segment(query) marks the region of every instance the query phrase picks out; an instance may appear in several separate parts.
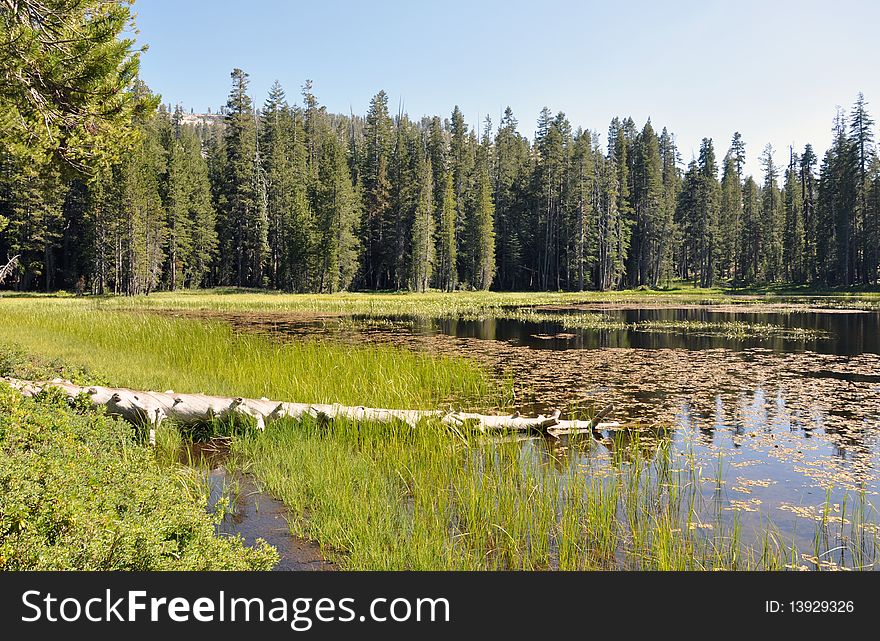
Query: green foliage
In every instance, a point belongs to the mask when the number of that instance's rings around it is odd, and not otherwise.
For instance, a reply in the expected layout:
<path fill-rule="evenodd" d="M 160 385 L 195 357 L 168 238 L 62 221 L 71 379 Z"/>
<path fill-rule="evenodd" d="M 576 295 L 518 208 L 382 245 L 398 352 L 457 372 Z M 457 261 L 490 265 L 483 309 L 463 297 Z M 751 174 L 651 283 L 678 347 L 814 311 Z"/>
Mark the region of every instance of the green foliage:
<path fill-rule="evenodd" d="M 702 467 L 687 453 L 676 453 L 662 440 L 615 437 L 612 463 L 601 475 L 584 472 L 596 455 L 592 438 L 570 440 L 567 447 L 578 455 L 553 452 L 551 465 L 539 452 L 524 453 L 522 443 L 506 439 L 490 440 L 465 428 L 452 433 L 436 423 L 424 423 L 418 428 L 335 420 L 331 430 L 309 418 L 297 422 L 285 420 L 272 423 L 265 432 L 234 441 L 234 455 L 297 515 L 290 524 L 294 533 L 320 541 L 345 570 L 588 570 L 639 569 L 644 570 L 781 569 L 796 557 L 791 548 L 760 553 L 762 536 L 774 536 L 772 525 L 752 544 L 742 540 L 736 526 L 724 522 L 721 509 L 704 529 L 700 516 L 704 511 Z"/>
<path fill-rule="evenodd" d="M 6 4 L 0 16 L 0 146 L 10 151 L 13 156 L 40 165 L 50 159 L 60 161 L 64 166 L 81 171 L 117 158 L 131 132 L 131 117 L 149 105 L 130 90 L 138 72 L 140 52 L 132 39 L 120 36 L 133 27 L 131 0 L 103 1 L 23 0 Z"/>
<path fill-rule="evenodd" d="M 47 394 L 38 402 L 24 398 L 0 382 L 0 532 L 0 570 L 269 570 L 277 561 L 277 552 L 262 541 L 250 549 L 238 538 L 215 536 L 213 518 L 207 513 L 207 495 L 187 490 L 178 470 L 158 467 L 150 449 L 135 442 L 129 425 L 117 420 L 68 408 L 63 394 Z"/>

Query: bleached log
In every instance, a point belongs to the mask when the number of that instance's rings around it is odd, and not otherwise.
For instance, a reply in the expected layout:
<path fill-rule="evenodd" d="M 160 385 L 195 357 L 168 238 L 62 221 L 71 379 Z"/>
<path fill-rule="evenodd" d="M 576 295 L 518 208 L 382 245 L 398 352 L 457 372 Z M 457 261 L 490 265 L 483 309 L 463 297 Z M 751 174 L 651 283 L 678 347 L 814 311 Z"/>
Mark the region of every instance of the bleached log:
<path fill-rule="evenodd" d="M 563 420 L 558 409 L 548 416 L 524 417 L 516 413 L 512 415 L 495 415 L 455 411 L 390 409 L 334 404 L 313 404 L 276 401 L 265 398 L 255 399 L 174 393 L 171 389 L 165 392 L 145 391 L 99 386 L 80 386 L 62 379 L 42 382 L 5 378 L 6 383 L 26 396 L 34 396 L 48 388 L 61 389 L 71 400 L 84 393 L 94 407 L 105 407 L 109 414 L 121 417 L 134 424 L 147 425 L 151 428 L 151 440 L 155 435 L 155 428 L 167 419 L 183 424 L 197 424 L 216 418 L 247 416 L 254 420 L 259 429 L 264 429 L 266 424 L 280 418 L 301 418 L 306 415 L 328 422 L 339 417 L 354 421 L 372 421 L 386 423 L 400 422 L 415 428 L 425 419 L 434 419 L 452 427 L 471 426 L 483 431 L 525 431 L 547 433 L 554 435 L 618 427 L 618 422 L 600 422 L 611 410 L 610 405 L 593 420 Z"/>

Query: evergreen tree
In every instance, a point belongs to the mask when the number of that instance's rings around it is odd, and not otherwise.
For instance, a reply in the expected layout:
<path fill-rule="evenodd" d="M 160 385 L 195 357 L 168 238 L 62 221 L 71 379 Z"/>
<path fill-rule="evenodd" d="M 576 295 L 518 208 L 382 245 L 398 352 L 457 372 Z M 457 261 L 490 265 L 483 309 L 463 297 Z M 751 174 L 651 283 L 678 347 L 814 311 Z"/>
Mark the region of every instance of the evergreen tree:
<path fill-rule="evenodd" d="M 119 159 L 119 152 L 134 142 L 135 130 L 130 126 L 133 119 L 156 109 L 151 97 L 132 90 L 137 80 L 140 49 L 125 34 L 135 32 L 130 1 L 80 0 L 43 0 L 39 2 L 4 2 L 0 15 L 0 147 L 28 164 L 52 163 L 56 169 L 91 174 L 96 166 L 104 166 Z"/>
<path fill-rule="evenodd" d="M 763 278 L 763 257 L 765 241 L 764 231 L 762 205 L 759 187 L 752 177 L 748 176 L 743 187 L 743 203 L 739 266 L 741 277 L 747 282 L 754 282 Z"/>
<path fill-rule="evenodd" d="M 742 188 L 735 147 L 731 147 L 724 159 L 721 187 L 721 200 L 719 216 L 719 272 L 722 278 L 736 280 L 739 275 L 737 260 L 739 253 L 739 244 L 742 213 Z"/>
<path fill-rule="evenodd" d="M 634 217 L 633 238 L 638 238 L 633 243 L 630 283 L 634 285 L 649 285 L 655 288 L 660 281 L 659 263 L 654 259 L 661 254 L 662 234 L 665 230 L 663 217 L 664 209 L 663 170 L 658 139 L 649 120 L 644 127 L 634 146 L 633 179 L 633 193 Z"/>
<path fill-rule="evenodd" d="M 52 290 L 56 268 L 54 261 L 54 248 L 58 245 L 63 233 L 63 209 L 64 201 L 61 177 L 53 165 L 48 163 L 26 164 L 16 161 L 10 156 L 5 180 L 7 193 L 5 200 L 4 233 L 9 254 L 19 256 L 19 273 L 17 279 L 11 281 L 20 290 L 40 288 L 47 292 Z"/>
<path fill-rule="evenodd" d="M 391 242 L 393 229 L 392 190 L 389 173 L 389 166 L 392 147 L 393 123 L 388 113 L 388 98 L 383 90 L 372 98 L 365 122 L 365 145 L 361 170 L 364 199 L 364 216 L 363 227 L 365 235 L 364 250 L 364 280 L 367 287 L 379 289 L 389 286 L 390 265 L 394 258 L 394 247 Z"/>
<path fill-rule="evenodd" d="M 818 257 L 819 233 L 817 222 L 817 185 L 815 173 L 817 158 L 811 145 L 807 144 L 800 158 L 799 176 L 802 199 L 804 236 L 804 277 L 806 282 L 812 283 L 817 281 L 819 273 Z"/>
<path fill-rule="evenodd" d="M 445 291 L 453 291 L 456 287 L 458 282 L 457 271 L 456 218 L 457 218 L 453 176 L 451 172 L 446 172 L 443 198 L 438 215 L 439 225 L 439 231 L 437 249 L 438 282 L 441 289 Z"/>
<path fill-rule="evenodd" d="M 324 138 L 318 162 L 318 174 L 315 191 L 318 236 L 319 276 L 317 284 L 317 291 L 331 293 L 347 289 L 354 278 L 358 268 L 360 247 L 357 236 L 361 212 L 360 195 L 352 184 L 345 145 L 333 135 Z"/>
<path fill-rule="evenodd" d="M 773 158 L 774 151 L 771 145 L 767 144 L 760 160 L 764 170 L 763 198 L 762 207 L 764 220 L 763 225 L 765 253 L 764 257 L 766 278 L 770 281 L 779 281 L 784 277 L 783 260 L 783 241 L 785 220 L 778 183 L 778 170 Z"/>
<path fill-rule="evenodd" d="M 494 145 L 494 198 L 496 209 L 496 241 L 497 273 L 496 282 L 501 288 L 515 290 L 524 280 L 525 249 L 529 242 L 529 226 L 524 222 L 529 210 L 530 152 L 528 141 L 517 132 L 517 120 L 508 106 L 502 117 Z"/>
<path fill-rule="evenodd" d="M 470 275 L 470 266 L 467 262 L 467 252 L 464 246 L 467 230 L 467 213 L 473 178 L 474 158 L 474 146 L 462 113 L 457 104 L 453 110 L 450 127 L 450 168 L 452 173 L 456 207 L 456 216 L 455 227 L 458 264 L 456 270 L 459 279 L 469 280 Z"/>
<path fill-rule="evenodd" d="M 433 172 L 430 159 L 424 158 L 422 154 L 418 154 L 416 171 L 419 182 L 419 191 L 410 237 L 412 241 L 412 252 L 410 288 L 416 291 L 426 291 L 430 284 L 434 268 L 434 234 L 435 228 L 434 219 Z"/>
<path fill-rule="evenodd" d="M 668 281 L 672 276 L 674 264 L 674 257 L 681 242 L 681 233 L 675 218 L 676 207 L 681 189 L 681 177 L 678 165 L 679 158 L 673 137 L 664 126 L 659 141 L 659 146 L 662 168 L 663 194 L 663 202 L 659 228 L 660 245 L 656 254 L 653 258 L 655 265 L 654 272 Z"/>
<path fill-rule="evenodd" d="M 720 207 L 720 186 L 717 176 L 718 171 L 711 139 L 703 138 L 697 167 L 698 173 L 698 184 L 695 215 L 696 253 L 694 257 L 696 261 L 696 280 L 701 287 L 709 287 L 713 285 L 718 272 L 717 262 L 719 247 L 718 219 Z"/>
<path fill-rule="evenodd" d="M 307 155 L 304 128 L 300 112 L 288 104 L 280 84 L 276 82 L 273 86 L 262 112 L 262 127 L 261 136 L 266 187 L 268 223 L 268 241 L 270 249 L 270 282 L 274 287 L 295 291 L 303 291 L 311 288 L 315 269 L 315 253 L 316 235 L 314 215 L 308 197 L 308 180 Z"/>
<path fill-rule="evenodd" d="M 221 266 L 222 281 L 240 286 L 257 287 L 263 285 L 268 252 L 268 218 L 265 185 L 257 137 L 257 123 L 251 100 L 247 93 L 248 75 L 238 68 L 232 71 L 233 86 L 226 105 L 224 143 L 226 157 L 222 179 L 223 190 L 219 213 L 221 251 L 229 260 Z"/>
<path fill-rule="evenodd" d="M 471 217 L 470 251 L 472 264 L 472 284 L 475 289 L 487 290 L 491 287 L 495 273 L 495 247 L 493 190 L 490 175 L 490 134 L 491 122 L 487 119 L 487 124 L 477 156 L 474 207 Z"/>
<path fill-rule="evenodd" d="M 858 238 L 853 278 L 857 281 L 866 283 L 876 281 L 878 273 L 878 259 L 880 259 L 874 239 L 876 235 L 876 229 L 872 229 L 873 216 L 868 204 L 871 182 L 869 173 L 874 157 L 873 120 L 868 113 L 867 104 L 862 93 L 859 93 L 850 115 L 849 147 L 851 155 L 851 171 L 854 178 L 854 209 L 851 216 L 853 232 Z"/>
<path fill-rule="evenodd" d="M 595 235 L 596 223 L 597 188 L 596 165 L 592 136 L 589 131 L 578 130 L 574 137 L 572 159 L 572 187 L 571 191 L 573 199 L 571 203 L 574 213 L 571 255 L 573 259 L 569 268 L 571 273 L 569 280 L 573 283 L 578 291 L 583 291 L 591 266 L 596 260 L 596 239 Z"/>
<path fill-rule="evenodd" d="M 783 251 L 783 272 L 786 282 L 801 283 L 805 281 L 804 250 L 804 236 L 803 193 L 798 168 L 800 161 L 793 148 L 790 152 L 790 163 L 785 175 L 784 190 L 784 216 Z"/>

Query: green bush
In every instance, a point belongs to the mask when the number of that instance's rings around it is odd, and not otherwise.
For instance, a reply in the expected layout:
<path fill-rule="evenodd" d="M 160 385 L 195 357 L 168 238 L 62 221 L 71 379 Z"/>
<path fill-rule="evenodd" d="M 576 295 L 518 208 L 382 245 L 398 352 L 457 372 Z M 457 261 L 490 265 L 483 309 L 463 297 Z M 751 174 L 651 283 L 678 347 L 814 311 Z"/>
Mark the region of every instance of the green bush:
<path fill-rule="evenodd" d="M 215 535 L 214 517 L 207 512 L 207 496 L 181 476 L 188 472 L 158 465 L 150 449 L 136 442 L 130 425 L 94 412 L 80 413 L 69 407 L 61 395 L 49 394 L 37 401 L 23 397 L 0 382 L 0 570 L 265 570 L 273 568 L 278 558 L 276 550 L 261 540 L 254 548 L 247 547 L 240 538 Z"/>

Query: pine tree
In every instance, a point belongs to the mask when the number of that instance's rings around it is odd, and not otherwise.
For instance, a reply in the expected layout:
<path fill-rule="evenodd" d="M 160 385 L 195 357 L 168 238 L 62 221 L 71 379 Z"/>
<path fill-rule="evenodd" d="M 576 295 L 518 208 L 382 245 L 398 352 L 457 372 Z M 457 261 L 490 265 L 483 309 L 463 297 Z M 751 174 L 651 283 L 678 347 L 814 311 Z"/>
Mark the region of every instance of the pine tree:
<path fill-rule="evenodd" d="M 185 157 L 188 159 L 190 180 L 188 223 L 190 231 L 191 249 L 184 285 L 192 288 L 203 287 L 210 283 L 209 277 L 212 265 L 216 259 L 218 244 L 216 228 L 216 214 L 212 201 L 208 167 L 202 154 L 201 144 L 193 130 L 189 128 L 183 131 L 181 139 Z"/>
<path fill-rule="evenodd" d="M 733 160 L 736 173 L 738 179 L 742 184 L 743 178 L 743 171 L 746 159 L 745 144 L 740 133 L 739 132 L 735 132 L 732 138 L 731 145 L 728 153 L 729 157 Z"/>
<path fill-rule="evenodd" d="M 765 238 L 765 273 L 768 281 L 778 281 L 784 278 L 783 259 L 783 241 L 785 221 L 780 192 L 778 185 L 778 170 L 773 158 L 774 150 L 768 142 L 760 159 L 764 170 L 764 180 L 762 194 L 763 199 L 762 206 L 764 220 L 763 227 Z"/>
<path fill-rule="evenodd" d="M 438 281 L 440 288 L 446 291 L 454 291 L 458 284 L 457 267 L 456 222 L 457 215 L 456 210 L 453 176 L 451 172 L 446 172 L 443 199 L 437 218 L 439 222 L 439 232 L 437 246 Z"/>
<path fill-rule="evenodd" d="M 718 219 L 720 207 L 720 186 L 717 176 L 718 171 L 711 139 L 704 138 L 701 145 L 698 166 L 699 175 L 696 208 L 696 220 L 697 250 L 696 257 L 698 284 L 702 287 L 709 287 L 713 285 L 718 272 L 717 264 L 719 244 Z"/>
<path fill-rule="evenodd" d="M 619 180 L 620 174 L 613 157 L 606 158 L 594 151 L 597 164 L 597 181 L 595 198 L 597 213 L 597 266 L 596 285 L 598 289 L 604 291 L 618 287 L 623 279 L 628 245 L 628 225 L 618 205 L 620 190 Z"/>
<path fill-rule="evenodd" d="M 361 170 L 364 199 L 364 216 L 363 227 L 365 236 L 364 269 L 365 285 L 378 290 L 389 286 L 390 265 L 394 257 L 391 237 L 393 232 L 392 187 L 389 174 L 389 166 L 392 147 L 393 123 L 388 113 L 388 98 L 383 90 L 372 98 L 365 122 L 365 145 Z"/>
<path fill-rule="evenodd" d="M 574 137 L 572 159 L 572 206 L 574 213 L 571 254 L 573 259 L 569 267 L 571 274 L 569 280 L 574 283 L 578 291 L 583 291 L 591 266 L 596 261 L 596 220 L 597 191 L 596 162 L 594 152 L 592 134 L 588 131 L 578 130 Z"/>
<path fill-rule="evenodd" d="M 477 157 L 474 208 L 471 214 L 472 225 L 471 230 L 471 238 L 472 284 L 475 289 L 487 290 L 491 287 L 495 273 L 495 246 L 493 190 L 490 175 L 490 134 L 491 122 L 487 119 L 486 127 Z"/>
<path fill-rule="evenodd" d="M 348 289 L 358 269 L 360 246 L 357 237 L 361 211 L 360 196 L 352 184 L 345 145 L 334 136 L 326 136 L 323 142 L 323 148 L 319 150 L 318 167 L 315 196 L 317 217 L 319 268 L 318 291 L 331 293 Z"/>
<path fill-rule="evenodd" d="M 674 137 L 664 126 L 659 141 L 659 148 L 662 166 L 663 194 L 663 203 L 660 221 L 660 246 L 654 259 L 656 264 L 654 272 L 667 281 L 673 276 L 674 258 L 681 243 L 681 232 L 676 222 L 675 211 L 681 188 L 681 177 L 678 165 L 679 161 L 678 151 L 675 145 Z"/>
<path fill-rule="evenodd" d="M 63 197 L 61 175 L 51 163 L 21 163 L 11 158 L 7 178 L 9 193 L 7 202 L 4 233 L 9 254 L 19 256 L 20 275 L 14 285 L 21 290 L 40 288 L 47 292 L 52 291 L 56 269 L 54 262 L 54 249 L 60 241 L 63 231 Z"/>
<path fill-rule="evenodd" d="M 799 174 L 803 206 L 804 246 L 804 277 L 807 282 L 812 283 L 816 282 L 819 276 L 818 251 L 819 241 L 817 237 L 819 230 L 817 223 L 817 185 L 815 173 L 817 158 L 811 145 L 807 144 L 800 158 Z"/>
<path fill-rule="evenodd" d="M 852 175 L 854 176 L 854 209 L 852 213 L 853 234 L 857 237 L 856 258 L 853 279 L 859 282 L 872 282 L 877 279 L 880 256 L 873 241 L 876 231 L 871 229 L 872 217 L 868 204 L 871 185 L 869 172 L 874 156 L 873 120 L 867 112 L 867 104 L 862 93 L 859 93 L 850 114 L 849 147 L 851 154 Z"/>
<path fill-rule="evenodd" d="M 98 166 L 104 166 L 119 160 L 119 153 L 135 141 L 136 132 L 131 120 L 155 109 L 154 97 L 134 91 L 139 67 L 139 51 L 134 40 L 126 36 L 134 32 L 131 2 L 108 2 L 101 0 L 45 0 L 40 2 L 4 2 L 0 16 L 0 146 L 27 164 L 51 163 L 57 171 L 89 174 Z"/>
<path fill-rule="evenodd" d="M 525 259 L 525 248 L 528 243 L 529 228 L 525 221 L 529 207 L 528 198 L 530 175 L 529 145 L 527 140 L 517 132 L 517 121 L 511 109 L 506 107 L 495 139 L 494 170 L 494 199 L 496 207 L 496 253 L 498 270 L 496 282 L 501 288 L 515 290 L 523 280 L 523 263 Z"/>
<path fill-rule="evenodd" d="M 763 278 L 764 248 L 765 244 L 764 221 L 761 198 L 758 185 L 751 176 L 747 176 L 743 189 L 743 204 L 739 264 L 743 280 L 747 282 L 755 282 Z"/>
<path fill-rule="evenodd" d="M 644 127 L 634 146 L 633 179 L 634 228 L 633 237 L 638 239 L 633 243 L 635 251 L 630 255 L 633 259 L 631 263 L 632 272 L 629 276 L 630 283 L 634 285 L 646 284 L 656 287 L 660 280 L 659 263 L 653 258 L 661 254 L 662 235 L 664 231 L 663 218 L 663 170 L 658 139 L 649 120 Z"/>
<path fill-rule="evenodd" d="M 541 289 L 562 289 L 562 277 L 567 274 L 564 255 L 562 249 L 566 243 L 565 223 L 566 180 L 569 168 L 572 141 L 571 126 L 561 111 L 553 118 L 548 108 L 543 108 L 539 120 L 535 143 L 537 157 L 534 177 L 537 211 L 537 226 L 533 248 L 534 256 L 538 259 L 537 270 Z"/>
<path fill-rule="evenodd" d="M 474 160 L 474 146 L 473 141 L 469 135 L 467 126 L 460 108 L 456 105 L 453 111 L 450 126 L 450 168 L 452 173 L 456 207 L 455 231 L 456 235 L 456 254 L 458 261 L 456 271 L 459 279 L 466 281 L 470 280 L 470 266 L 467 261 L 467 252 L 465 247 L 467 232 L 467 212 L 472 191 Z"/>
<path fill-rule="evenodd" d="M 616 258 L 621 264 L 620 270 L 615 269 L 616 274 L 613 287 L 619 287 L 626 274 L 626 266 L 628 258 L 631 254 L 631 245 L 634 210 L 631 199 L 632 192 L 631 183 L 631 148 L 632 138 L 628 133 L 627 122 L 621 122 L 619 118 L 614 117 L 609 127 L 608 140 L 608 157 L 617 173 L 615 201 L 617 213 L 614 218 L 615 229 L 613 235 L 617 243 L 613 253 Z"/>
<path fill-rule="evenodd" d="M 219 222 L 222 253 L 229 261 L 221 265 L 223 281 L 241 286 L 257 287 L 262 285 L 268 252 L 268 219 L 264 177 L 259 150 L 256 118 L 248 92 L 248 75 L 238 68 L 232 71 L 233 86 L 226 105 L 224 140 L 226 158 L 224 163 L 222 180 L 223 192 L 219 214 Z"/>
<path fill-rule="evenodd" d="M 784 188 L 784 221 L 783 246 L 783 273 L 786 281 L 793 283 L 803 283 L 806 279 L 804 261 L 804 233 L 803 194 L 798 169 L 800 161 L 793 148 L 790 152 L 790 163 L 785 175 Z"/>
<path fill-rule="evenodd" d="M 739 243 L 742 212 L 742 187 L 735 154 L 735 149 L 731 148 L 724 160 L 721 184 L 721 199 L 719 217 L 719 272 L 722 278 L 736 280 L 739 274 L 737 259 L 739 252 Z"/>
<path fill-rule="evenodd" d="M 418 154 L 416 172 L 419 183 L 419 190 L 416 208 L 414 212 L 410 237 L 412 242 L 412 251 L 410 286 L 412 290 L 423 292 L 428 289 L 434 271 L 434 233 L 435 229 L 434 220 L 433 171 L 430 159 L 424 158 L 422 154 Z"/>

